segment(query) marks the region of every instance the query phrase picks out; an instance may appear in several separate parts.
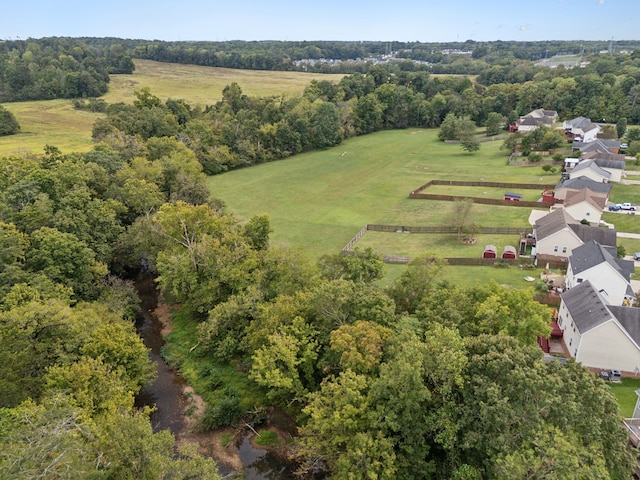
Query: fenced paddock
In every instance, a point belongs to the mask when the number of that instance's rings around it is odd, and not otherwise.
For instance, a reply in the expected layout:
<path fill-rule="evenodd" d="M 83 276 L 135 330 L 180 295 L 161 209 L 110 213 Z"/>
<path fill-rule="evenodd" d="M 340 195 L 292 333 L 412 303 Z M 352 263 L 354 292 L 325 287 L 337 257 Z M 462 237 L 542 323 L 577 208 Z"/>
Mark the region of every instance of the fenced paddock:
<path fill-rule="evenodd" d="M 528 190 L 536 190 L 540 191 L 542 196 L 542 191 L 549 185 L 526 183 L 510 183 L 496 182 L 474 181 L 440 180 L 431 180 L 410 192 L 409 198 L 451 201 L 470 199 L 475 203 L 495 205 L 515 206 L 524 207 L 547 207 L 554 203 L 555 200 L 542 197 L 543 201 L 520 201 L 516 202 L 502 198 L 492 198 L 464 195 L 453 195 L 433 193 L 425 193 L 425 190 L 435 186 L 460 187 L 468 188 L 471 187 L 478 187 L 490 189 L 501 189 L 505 192 L 509 191 Z"/>

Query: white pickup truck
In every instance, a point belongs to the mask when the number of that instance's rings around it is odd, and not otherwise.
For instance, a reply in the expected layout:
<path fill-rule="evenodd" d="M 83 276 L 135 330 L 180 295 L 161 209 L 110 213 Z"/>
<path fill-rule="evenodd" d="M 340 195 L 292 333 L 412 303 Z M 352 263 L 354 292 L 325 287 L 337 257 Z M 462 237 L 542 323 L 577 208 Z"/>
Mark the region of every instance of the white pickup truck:
<path fill-rule="evenodd" d="M 625 202 L 626 203 L 618 204 L 619 207 L 620 205 L 621 210 L 635 211 L 636 210 L 636 206 L 632 205 L 631 203 Z"/>

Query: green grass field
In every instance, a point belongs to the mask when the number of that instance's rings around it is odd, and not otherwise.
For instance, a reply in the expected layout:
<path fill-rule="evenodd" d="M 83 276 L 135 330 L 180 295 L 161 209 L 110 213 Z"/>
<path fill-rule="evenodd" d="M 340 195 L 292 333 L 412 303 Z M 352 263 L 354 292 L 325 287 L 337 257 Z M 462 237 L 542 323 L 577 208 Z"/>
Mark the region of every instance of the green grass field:
<path fill-rule="evenodd" d="M 213 195 L 224 200 L 232 211 L 245 220 L 258 213 L 269 213 L 273 228 L 272 241 L 298 245 L 313 256 L 338 252 L 366 223 L 381 223 L 401 225 L 437 225 L 450 223 L 454 206 L 452 202 L 407 198 L 410 191 L 434 178 L 457 178 L 463 180 L 507 181 L 523 183 L 540 183 L 541 191 L 555 179 L 541 176 L 541 167 L 514 167 L 506 165 L 506 157 L 499 152 L 500 142 L 485 143 L 476 155 L 465 154 L 458 145 L 445 144 L 436 140 L 437 130 L 411 130 L 387 131 L 352 139 L 335 148 L 304 154 L 289 159 L 210 177 L 209 184 Z M 510 226 L 527 228 L 530 208 L 476 204 L 472 208 L 473 222 L 481 226 Z"/>
<path fill-rule="evenodd" d="M 455 207 L 454 202 L 413 199 L 407 198 L 410 191 L 434 178 L 449 179 L 499 181 L 541 184 L 540 192 L 556 182 L 557 178 L 542 174 L 541 167 L 515 167 L 506 165 L 506 156 L 499 151 L 501 142 L 484 143 L 477 154 L 467 154 L 457 145 L 445 144 L 437 140 L 437 130 L 409 130 L 387 131 L 348 140 L 338 147 L 211 177 L 209 183 L 213 195 L 224 200 L 232 211 L 245 220 L 256 214 L 267 213 L 272 221 L 272 243 L 287 243 L 299 247 L 312 257 L 339 252 L 350 239 L 368 222 L 401 225 L 438 225 L 450 223 Z M 359 248 L 371 247 L 382 254 L 415 256 L 425 251 L 434 251 L 443 256 L 480 256 L 486 242 L 496 244 L 500 249 L 505 245 L 517 245 L 517 236 L 479 236 L 475 245 L 461 245 L 453 235 L 404 234 L 369 232 L 355 245 Z M 527 228 L 531 208 L 474 204 L 472 208 L 472 221 L 477 225 Z M 523 281 L 525 275 L 518 267 L 502 268 L 482 267 L 445 267 L 446 276 L 469 286 L 479 280 L 494 278 L 500 283 L 531 286 Z M 389 265 L 384 283 L 389 283 L 407 267 Z"/>
<path fill-rule="evenodd" d="M 236 81 L 246 95 L 257 96 L 283 95 L 287 96 L 300 95 L 312 79 L 325 79 L 337 83 L 344 75 L 328 75 L 297 72 L 280 72 L 226 69 L 135 60 L 136 70 L 133 75 L 112 75 L 108 93 L 102 98 L 109 103 L 123 102 L 132 104 L 134 92 L 148 86 L 152 93 L 163 100 L 170 98 L 183 99 L 189 104 L 203 106 L 217 102 L 221 97 L 224 86 Z M 100 114 L 73 109 L 71 100 L 38 101 L 6 103 L 2 105 L 14 114 L 21 126 L 21 132 L 16 135 L 0 137 L 0 157 L 30 153 L 41 154 L 45 145 L 57 146 L 63 153 L 90 150 L 93 145 L 91 137 L 92 126 Z"/>

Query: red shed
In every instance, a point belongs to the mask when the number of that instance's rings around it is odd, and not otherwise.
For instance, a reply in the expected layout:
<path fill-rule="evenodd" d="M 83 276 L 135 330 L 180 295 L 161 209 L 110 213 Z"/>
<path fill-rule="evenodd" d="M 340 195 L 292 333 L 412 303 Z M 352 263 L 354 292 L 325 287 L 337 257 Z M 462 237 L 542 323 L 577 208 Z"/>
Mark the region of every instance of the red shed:
<path fill-rule="evenodd" d="M 497 250 L 495 246 L 493 245 L 486 245 L 484 250 L 483 253 L 482 258 L 496 258 L 497 256 Z"/>
<path fill-rule="evenodd" d="M 506 259 L 515 259 L 516 257 L 516 252 L 517 254 L 515 247 L 511 246 L 504 246 L 501 258 Z"/>
<path fill-rule="evenodd" d="M 522 199 L 522 194 L 509 192 L 506 192 L 504 195 L 504 200 L 509 201 L 521 201 Z"/>

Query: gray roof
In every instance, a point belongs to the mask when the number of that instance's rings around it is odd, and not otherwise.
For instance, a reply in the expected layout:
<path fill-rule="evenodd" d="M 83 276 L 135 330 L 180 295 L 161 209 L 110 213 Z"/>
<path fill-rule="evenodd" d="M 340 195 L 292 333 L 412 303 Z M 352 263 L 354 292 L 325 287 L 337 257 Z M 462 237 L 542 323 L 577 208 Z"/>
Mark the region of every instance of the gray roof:
<path fill-rule="evenodd" d="M 598 182 L 587 177 L 579 177 L 564 181 L 559 184 L 555 187 L 555 190 L 559 190 L 563 188 L 578 190 L 584 189 L 586 188 L 594 192 L 610 194 L 609 193 L 611 189 L 611 184 L 607 183 Z"/>
<path fill-rule="evenodd" d="M 592 240 L 597 240 L 600 244 L 614 247 L 617 245 L 616 238 L 617 233 L 615 229 L 596 227 L 577 223 L 575 224 L 569 224 L 569 227 L 576 233 L 583 243 L 586 243 Z"/>
<path fill-rule="evenodd" d="M 617 249 L 612 246 L 605 246 L 594 240 L 592 240 L 572 250 L 572 254 L 569 258 L 569 263 L 574 274 L 578 274 L 604 262 L 609 263 L 614 270 L 616 271 L 628 282 L 631 274 L 634 270 L 633 261 L 628 261 L 617 258 Z"/>
<path fill-rule="evenodd" d="M 571 224 L 575 224 L 579 225 L 580 224 L 563 209 L 558 209 L 538 219 L 534 226 L 537 242 L 556 233 Z"/>
<path fill-rule="evenodd" d="M 608 179 L 611 175 L 611 173 L 599 167 L 597 163 L 593 160 L 585 160 L 581 162 L 572 170 L 571 175 L 581 172 L 588 169 L 592 170 L 601 176 Z"/>
<path fill-rule="evenodd" d="M 584 153 L 592 152 L 596 152 L 611 153 L 612 149 L 619 148 L 620 146 L 620 142 L 616 140 L 606 139 L 597 139 L 591 142 L 582 142 L 574 141 L 572 144 L 572 150 L 580 150 Z"/>
<path fill-rule="evenodd" d="M 625 155 L 621 154 L 614 154 L 609 151 L 605 152 L 599 151 L 593 151 L 587 152 L 582 154 L 580 158 L 584 160 L 593 159 L 597 161 L 600 160 L 618 161 L 622 164 L 622 168 L 624 168 L 625 160 Z"/>
<path fill-rule="evenodd" d="M 528 115 L 520 119 L 520 125 L 522 125 L 539 126 L 542 122 L 543 124 L 542 119 L 532 117 Z"/>
<path fill-rule="evenodd" d="M 592 123 L 590 119 L 582 116 L 580 116 L 570 120 L 566 121 L 567 125 L 568 125 L 572 128 L 580 128 L 584 126 L 588 125 Z"/>
<path fill-rule="evenodd" d="M 640 308 L 617 306 L 609 306 L 608 308 L 631 337 L 637 345 L 640 345 Z"/>
<path fill-rule="evenodd" d="M 594 328 L 611 320 L 613 315 L 589 281 L 587 280 L 564 292 L 561 296 L 562 301 L 567 308 L 579 332 L 583 334 Z"/>

